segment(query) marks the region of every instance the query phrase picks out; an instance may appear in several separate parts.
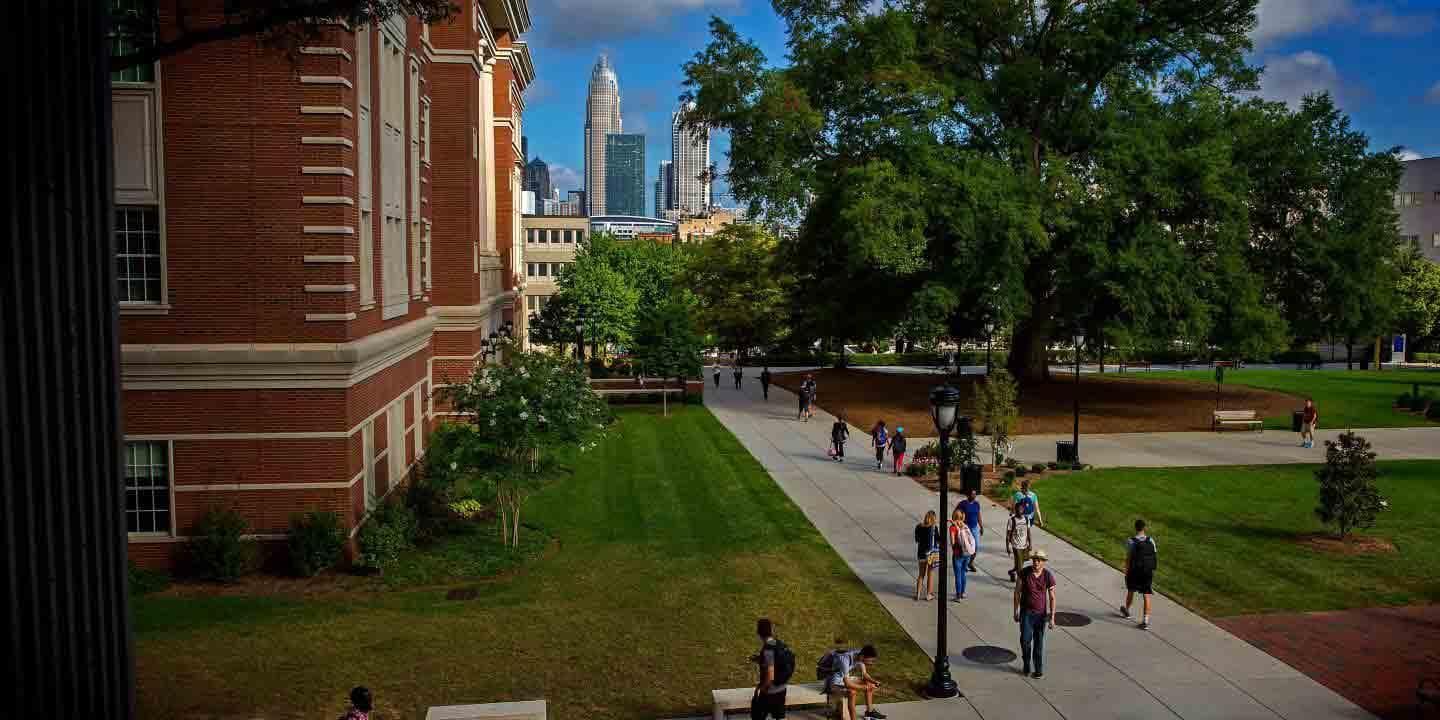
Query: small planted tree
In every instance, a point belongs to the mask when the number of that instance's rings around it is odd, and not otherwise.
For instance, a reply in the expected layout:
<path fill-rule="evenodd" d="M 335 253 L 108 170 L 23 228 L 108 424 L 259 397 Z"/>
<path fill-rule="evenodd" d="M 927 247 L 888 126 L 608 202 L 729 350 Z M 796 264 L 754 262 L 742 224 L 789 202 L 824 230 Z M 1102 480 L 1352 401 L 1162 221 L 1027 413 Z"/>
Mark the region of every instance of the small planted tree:
<path fill-rule="evenodd" d="M 1350 432 L 1341 435 L 1338 441 L 1326 441 L 1326 464 L 1314 472 L 1319 485 L 1319 503 L 1315 512 L 1322 522 L 1336 527 L 1339 538 L 1344 539 L 1355 529 L 1371 527 L 1384 504 L 1375 482 L 1378 472 L 1375 460 L 1377 456 L 1367 439 Z"/>
<path fill-rule="evenodd" d="M 579 364 L 568 358 L 535 351 L 522 351 L 513 343 L 502 347 L 499 361 L 477 369 L 467 383 L 446 389 L 456 412 L 469 419 L 475 431 L 472 436 L 458 435 L 457 440 L 479 443 L 480 451 L 455 453 L 453 461 L 490 456 L 488 467 L 456 468 L 456 472 L 480 472 L 493 486 L 494 496 L 501 512 L 501 536 L 509 546 L 518 546 L 521 507 L 537 487 L 556 451 L 568 447 L 584 447 L 611 419 L 607 404 L 592 390 Z"/>
<path fill-rule="evenodd" d="M 997 369 L 988 375 L 984 383 L 978 385 L 977 404 L 977 411 L 983 424 L 985 434 L 990 437 L 992 448 L 992 464 L 998 465 L 1000 461 L 1000 448 L 1006 445 L 1018 422 L 1018 387 L 1012 375 L 1004 369 Z"/>
<path fill-rule="evenodd" d="M 661 305 L 642 311 L 638 324 L 633 351 L 636 359 L 647 372 L 663 379 L 674 378 L 678 380 L 683 393 L 686 379 L 698 376 L 701 370 L 701 340 L 696 330 L 692 311 L 693 301 L 677 290 Z"/>

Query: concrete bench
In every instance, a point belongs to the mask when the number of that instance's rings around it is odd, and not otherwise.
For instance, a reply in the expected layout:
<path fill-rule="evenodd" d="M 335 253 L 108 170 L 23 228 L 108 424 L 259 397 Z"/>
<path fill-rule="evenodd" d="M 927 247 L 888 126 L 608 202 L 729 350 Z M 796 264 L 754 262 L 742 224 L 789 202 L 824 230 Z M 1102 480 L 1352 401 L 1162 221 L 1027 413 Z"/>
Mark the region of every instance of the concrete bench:
<path fill-rule="evenodd" d="M 1129 362 L 1121 362 L 1119 365 L 1119 372 L 1124 372 L 1128 369 L 1141 368 L 1148 372 L 1152 369 L 1152 363 L 1145 361 L 1131 361 Z"/>
<path fill-rule="evenodd" d="M 787 686 L 786 701 L 786 708 L 827 705 L 839 700 L 842 720 L 852 720 L 843 717 L 848 711 L 842 695 L 829 696 L 823 693 L 823 682 L 792 683 Z M 725 720 L 725 713 L 732 711 L 749 710 L 754 692 L 754 687 L 718 689 L 712 691 L 713 704 L 712 720 Z"/>
<path fill-rule="evenodd" d="M 1212 429 L 1216 431 L 1227 425 L 1245 425 L 1263 433 L 1263 419 L 1258 418 L 1255 410 L 1223 410 L 1213 412 Z"/>

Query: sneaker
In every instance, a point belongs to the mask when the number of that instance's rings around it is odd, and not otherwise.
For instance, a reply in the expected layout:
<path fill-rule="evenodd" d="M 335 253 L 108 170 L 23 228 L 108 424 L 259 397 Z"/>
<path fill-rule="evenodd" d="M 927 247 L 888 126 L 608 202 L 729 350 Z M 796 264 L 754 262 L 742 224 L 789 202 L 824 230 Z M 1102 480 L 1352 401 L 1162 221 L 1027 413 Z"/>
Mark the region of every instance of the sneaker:
<path fill-rule="evenodd" d="M 1022 669 L 1022 675 L 1031 675 L 1032 673 L 1031 669 L 1027 666 Z"/>
<path fill-rule="evenodd" d="M 876 709 L 873 708 L 866 711 L 862 717 L 871 718 L 875 720 L 885 720 L 887 716 Z"/>
<path fill-rule="evenodd" d="M 1143 620 L 1138 625 L 1139 629 L 1143 630 L 1147 630 L 1149 627 L 1149 620 Z"/>
<path fill-rule="evenodd" d="M 978 572 L 976 567 L 974 563 L 970 561 L 968 568 L 969 572 Z"/>
<path fill-rule="evenodd" d="M 1130 613 L 1127 606 L 1122 605 L 1119 609 L 1120 615 L 1125 618 L 1130 618 Z"/>
<path fill-rule="evenodd" d="M 1008 571 L 1009 581 L 1013 583 L 1016 579 L 1016 574 L 1013 569 Z"/>
<path fill-rule="evenodd" d="M 1043 672 L 1037 670 L 1030 676 L 1035 679 L 1039 679 L 1043 677 Z"/>

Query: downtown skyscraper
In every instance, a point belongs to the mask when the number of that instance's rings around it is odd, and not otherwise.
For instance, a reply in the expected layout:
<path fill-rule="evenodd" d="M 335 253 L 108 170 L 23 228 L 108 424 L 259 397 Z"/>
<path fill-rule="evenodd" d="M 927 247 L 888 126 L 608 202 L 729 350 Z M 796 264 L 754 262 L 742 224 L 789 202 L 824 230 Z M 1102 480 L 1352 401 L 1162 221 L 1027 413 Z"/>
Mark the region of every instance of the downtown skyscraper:
<path fill-rule="evenodd" d="M 654 194 L 654 218 L 664 218 L 664 211 L 673 209 L 674 166 L 672 161 L 666 160 L 659 163 Z"/>
<path fill-rule="evenodd" d="M 606 213 L 606 150 L 607 136 L 622 133 L 622 127 L 618 79 L 606 56 L 601 55 L 593 68 L 588 88 L 584 133 L 585 163 L 584 185 L 587 215 L 600 215 Z"/>
<path fill-rule="evenodd" d="M 606 201 L 604 215 L 644 216 L 644 175 L 645 167 L 644 154 L 645 136 L 641 134 L 612 134 L 606 137 L 605 172 Z"/>
<path fill-rule="evenodd" d="M 710 130 L 689 128 L 684 125 L 686 113 L 694 107 L 693 103 L 676 110 L 672 115 L 671 129 L 672 137 L 672 157 L 674 177 L 670 207 L 679 211 L 682 216 L 697 216 L 707 214 L 711 204 L 711 182 L 706 175 L 710 165 Z"/>

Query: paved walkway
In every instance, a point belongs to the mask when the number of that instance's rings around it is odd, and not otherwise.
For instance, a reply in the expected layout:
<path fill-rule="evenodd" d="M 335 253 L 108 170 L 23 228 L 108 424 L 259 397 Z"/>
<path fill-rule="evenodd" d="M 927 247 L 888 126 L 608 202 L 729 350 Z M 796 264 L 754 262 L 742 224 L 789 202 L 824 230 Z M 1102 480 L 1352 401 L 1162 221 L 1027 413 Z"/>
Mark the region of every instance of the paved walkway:
<path fill-rule="evenodd" d="M 1316 435 L 1315 448 L 1300 448 L 1297 434 L 1269 429 L 1263 432 L 1236 430 L 1220 432 L 1177 432 L 1080 435 L 1080 456 L 1083 462 L 1101 467 L 1194 467 L 1198 466 L 1304 463 L 1325 462 L 1324 441 L 1336 439 L 1345 429 L 1321 430 Z M 1440 427 L 1364 429 L 1356 431 L 1370 441 L 1381 460 L 1422 459 L 1440 459 Z M 1027 463 L 1056 460 L 1056 440 L 1071 440 L 1068 435 L 1024 435 L 1014 439 L 1014 456 Z"/>
<path fill-rule="evenodd" d="M 1094 621 L 1089 626 L 1051 630 L 1046 639 L 1045 678 L 1035 681 L 1018 673 L 1018 662 L 995 666 L 969 662 L 960 653 L 969 646 L 990 645 L 1018 651 L 1018 629 L 1011 615 L 1011 587 L 1005 579 L 1009 563 L 998 543 L 1005 510 L 988 502 L 983 519 L 992 530 L 982 538 L 978 574 L 971 574 L 966 600 L 951 604 L 948 641 L 953 675 L 967 697 L 962 700 L 932 703 L 929 717 L 1050 719 L 1161 718 L 1248 720 L 1321 720 L 1374 717 L 1296 670 L 1158 595 L 1155 599 L 1155 626 L 1144 632 L 1115 614 L 1124 589 L 1120 572 L 1039 530 L 1036 544 L 1048 550 L 1057 579 L 1060 610 L 1085 614 Z M 761 402 L 758 383 L 748 378 L 744 390 L 707 390 L 706 404 L 755 456 L 923 650 L 935 652 L 936 604 L 912 601 L 915 566 L 912 530 L 919 515 L 936 504 L 936 496 L 908 479 L 877 473 L 867 461 L 864 438 L 851 444 L 853 457 L 844 464 L 827 461 L 825 449 L 831 417 L 821 413 L 809 424 L 794 420 L 795 396 L 774 387 L 769 405 Z M 894 678 L 894 683 L 919 681 L 923 678 Z"/>

